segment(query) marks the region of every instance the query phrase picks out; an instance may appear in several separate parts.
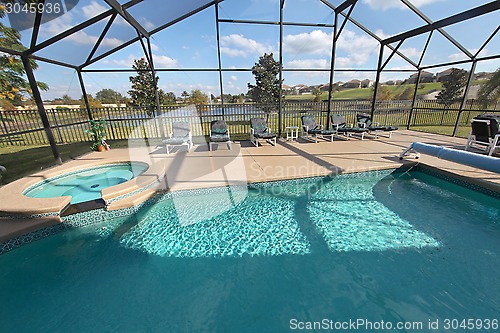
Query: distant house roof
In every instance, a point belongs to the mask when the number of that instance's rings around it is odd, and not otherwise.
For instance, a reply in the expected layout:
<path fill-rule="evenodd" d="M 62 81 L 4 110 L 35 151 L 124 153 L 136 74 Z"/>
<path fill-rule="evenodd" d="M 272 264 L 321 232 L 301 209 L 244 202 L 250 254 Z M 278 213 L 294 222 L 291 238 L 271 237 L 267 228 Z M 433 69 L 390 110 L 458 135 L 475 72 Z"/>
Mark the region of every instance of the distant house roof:
<path fill-rule="evenodd" d="M 422 71 L 421 73 L 421 77 L 430 77 L 434 76 L 434 74 L 426 71 Z M 418 75 L 418 73 L 413 73 L 415 74 L 410 75 L 410 78 L 414 78 L 416 79 Z"/>

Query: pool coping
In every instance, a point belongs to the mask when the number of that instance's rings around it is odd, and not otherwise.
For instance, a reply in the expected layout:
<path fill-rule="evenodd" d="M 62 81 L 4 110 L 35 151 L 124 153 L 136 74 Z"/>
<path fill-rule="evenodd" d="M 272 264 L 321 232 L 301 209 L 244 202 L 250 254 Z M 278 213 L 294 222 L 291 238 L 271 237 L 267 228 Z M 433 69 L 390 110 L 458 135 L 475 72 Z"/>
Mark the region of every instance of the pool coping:
<path fill-rule="evenodd" d="M 43 218 L 52 218 L 56 220 L 60 219 L 60 215 L 70 206 L 71 196 L 66 196 L 47 198 L 32 198 L 24 195 L 25 192 L 42 181 L 52 178 L 56 178 L 85 169 L 90 169 L 110 165 L 135 162 L 147 164 L 148 168 L 140 175 L 123 183 L 103 189 L 101 192 L 104 201 L 111 201 L 122 195 L 151 185 L 160 180 L 165 171 L 163 163 L 152 163 L 150 160 L 142 158 L 131 158 L 127 159 L 117 153 L 113 154 L 108 152 L 95 152 L 85 155 L 85 159 L 73 160 L 63 164 L 62 166 L 55 166 L 3 186 L 0 192 L 0 217 L 23 220 L 27 220 Z"/>

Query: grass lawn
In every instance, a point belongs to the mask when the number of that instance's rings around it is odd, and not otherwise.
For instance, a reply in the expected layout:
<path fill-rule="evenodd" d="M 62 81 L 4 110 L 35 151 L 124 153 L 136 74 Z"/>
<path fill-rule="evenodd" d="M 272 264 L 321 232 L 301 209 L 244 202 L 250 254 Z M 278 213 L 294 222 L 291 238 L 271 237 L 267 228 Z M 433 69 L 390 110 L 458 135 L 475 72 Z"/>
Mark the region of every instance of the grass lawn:
<path fill-rule="evenodd" d="M 451 136 L 453 133 L 454 126 L 448 125 L 442 125 L 440 126 L 412 126 L 411 125 L 410 130 L 420 131 L 422 132 L 439 134 Z M 469 135 L 471 130 L 470 127 L 462 126 L 461 125 L 458 129 L 457 133 L 457 137 L 467 138 Z"/>
<path fill-rule="evenodd" d="M 50 146 L 0 146 L 0 164 L 6 167 L 7 171 L 3 173 L 0 182 L 0 186 L 38 171 L 56 165 Z M 59 152 L 63 161 L 72 159 L 90 152 L 90 142 L 71 143 L 70 144 L 58 145 Z M 117 140 L 108 142 L 112 148 L 123 148 L 128 146 L 128 140 Z"/>
<path fill-rule="evenodd" d="M 333 95 L 333 99 L 351 99 L 370 100 L 372 92 L 372 88 L 354 88 L 352 89 L 347 89 L 336 92 L 335 91 Z M 419 88 L 417 92 L 418 95 L 425 95 L 433 91 L 442 89 L 442 85 L 439 81 L 434 83 L 426 83 L 419 85 Z M 392 93 L 392 94 L 396 95 L 400 94 L 404 90 L 409 87 L 413 90 L 415 85 L 413 84 L 406 84 L 408 85 L 391 86 L 387 86 Z M 312 95 L 289 95 L 284 97 L 287 100 L 297 100 L 310 101 L 315 97 Z M 322 95 L 322 99 L 325 100 L 328 98 L 328 93 L 324 92 Z"/>

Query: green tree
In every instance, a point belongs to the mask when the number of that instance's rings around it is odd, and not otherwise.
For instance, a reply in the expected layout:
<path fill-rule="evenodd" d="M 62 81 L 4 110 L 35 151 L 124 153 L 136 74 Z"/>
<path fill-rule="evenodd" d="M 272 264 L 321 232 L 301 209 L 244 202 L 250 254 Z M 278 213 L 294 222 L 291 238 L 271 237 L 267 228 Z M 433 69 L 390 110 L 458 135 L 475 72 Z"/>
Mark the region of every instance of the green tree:
<path fill-rule="evenodd" d="M 243 103 L 245 99 L 245 95 L 243 93 L 239 93 L 241 94 L 237 95 L 237 98 L 236 103 Z"/>
<path fill-rule="evenodd" d="M 176 97 L 174 93 L 172 92 L 165 93 L 164 91 L 160 89 L 159 92 L 159 97 L 162 105 L 171 105 L 176 103 Z"/>
<path fill-rule="evenodd" d="M 188 92 L 187 91 L 183 91 L 181 95 L 181 96 L 184 100 L 185 103 L 186 101 L 186 99 L 190 96 Z"/>
<path fill-rule="evenodd" d="M 495 72 L 493 76 L 482 85 L 481 86 L 478 93 L 478 99 L 481 103 L 485 109 L 489 104 L 494 104 L 500 100 L 500 67 Z"/>
<path fill-rule="evenodd" d="M 453 103 L 461 97 L 463 93 L 463 89 L 466 85 L 468 72 L 462 69 L 453 68 L 449 76 L 444 80 L 443 84 L 443 88 L 440 92 L 436 97 L 438 103 L 445 105 L 445 108 L 449 108 Z"/>
<path fill-rule="evenodd" d="M 208 102 L 208 95 L 202 92 L 198 89 L 196 89 L 191 91 L 191 96 L 190 94 L 189 102 L 192 104 L 197 104 L 195 105 L 202 104 L 207 104 Z"/>
<path fill-rule="evenodd" d="M 131 98 L 130 105 L 135 106 L 152 107 L 156 106 L 156 99 L 154 87 L 154 78 L 151 71 L 148 63 L 145 58 L 142 58 L 134 61 L 133 69 L 138 73 L 134 76 L 130 76 L 128 80 L 132 83 L 131 90 L 127 91 Z M 155 78 L 158 80 L 158 77 Z"/>
<path fill-rule="evenodd" d="M 321 102 L 322 100 L 322 93 L 320 89 L 319 88 L 315 88 L 313 92 L 313 97 L 314 95 L 313 102 Z"/>
<path fill-rule="evenodd" d="M 120 93 L 112 89 L 103 89 L 96 93 L 96 94 L 95 98 L 104 104 L 120 104 L 125 100 L 124 96 Z"/>
<path fill-rule="evenodd" d="M 252 67 L 252 73 L 255 77 L 255 85 L 248 83 L 249 92 L 248 93 L 255 102 L 269 105 L 272 109 L 279 103 L 280 93 L 281 95 L 280 86 L 281 81 L 277 77 L 280 71 L 280 66 L 278 62 L 274 60 L 272 53 L 268 54 L 266 53 L 260 57 L 258 62 Z M 266 107 L 266 111 L 270 111 L 270 109 Z"/>
<path fill-rule="evenodd" d="M 77 104 L 79 102 L 74 100 L 68 95 L 66 94 L 62 96 L 61 100 L 62 104 L 69 105 L 73 104 Z"/>
<path fill-rule="evenodd" d="M 100 101 L 94 98 L 91 94 L 87 94 L 87 98 L 89 103 L 89 107 L 92 109 L 97 108 L 102 108 L 102 105 Z M 82 96 L 80 100 L 80 108 L 86 108 L 85 101 L 83 95 Z"/>
<path fill-rule="evenodd" d="M 21 105 L 21 103 L 32 96 L 32 92 L 28 81 L 24 79 L 25 70 L 20 56 L 13 55 L 1 52 L 0 55 L 0 100 L 5 100 L 14 105 Z M 0 47 L 20 52 L 27 50 L 21 43 L 21 34 L 17 31 L 0 23 Z M 0 18 L 5 17 L 5 3 L 11 1 L 2 0 L 0 3 Z M 48 84 L 41 82 L 37 82 L 39 89 L 44 91 L 48 90 Z M 31 69 L 35 70 L 39 67 L 34 60 L 30 59 Z"/>

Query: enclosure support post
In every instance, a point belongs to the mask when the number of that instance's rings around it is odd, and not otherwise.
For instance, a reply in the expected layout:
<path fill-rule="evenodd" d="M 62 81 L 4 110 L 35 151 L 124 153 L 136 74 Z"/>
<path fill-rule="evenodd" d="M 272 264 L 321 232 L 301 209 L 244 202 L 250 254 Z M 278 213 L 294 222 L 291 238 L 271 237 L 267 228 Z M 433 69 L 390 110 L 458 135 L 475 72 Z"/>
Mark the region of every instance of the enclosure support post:
<path fill-rule="evenodd" d="M 327 119 L 327 123 L 326 128 L 329 129 L 330 125 L 330 121 L 331 107 L 333 91 L 334 72 L 335 64 L 336 47 L 337 35 L 338 15 L 335 11 L 334 22 L 334 29 L 332 45 L 331 59 L 330 70 L 329 86 L 328 95 Z"/>
<path fill-rule="evenodd" d="M 422 70 L 420 69 L 419 69 L 415 83 L 415 87 L 412 102 L 410 112 L 409 114 L 406 128 L 410 130 L 410 126 L 413 113 L 414 109 L 415 102 L 417 94 L 418 88 Z"/>
<path fill-rule="evenodd" d="M 282 128 L 283 106 L 283 9 L 285 0 L 280 0 L 280 20 L 279 25 L 280 29 L 279 52 L 279 94 L 278 117 L 278 136 L 280 137 L 282 132 Z"/>
<path fill-rule="evenodd" d="M 377 93 L 380 80 L 380 76 L 382 67 L 383 55 L 383 50 L 385 45 L 381 42 L 380 49 L 378 62 L 377 69 L 376 78 L 374 86 L 374 90 L 371 108 L 371 119 L 374 120 L 375 105 L 377 98 Z"/>
<path fill-rule="evenodd" d="M 153 78 L 153 86 L 155 95 L 156 109 L 156 116 L 159 120 L 159 121 L 161 140 L 163 140 L 166 138 L 163 120 L 163 114 L 162 114 L 160 102 L 158 88 L 158 78 L 157 78 L 155 69 L 154 64 L 151 44 L 150 39 L 151 38 L 147 37 L 147 41 L 148 51 L 150 62 L 150 67 Z"/>
<path fill-rule="evenodd" d="M 460 122 L 463 111 L 467 98 L 467 97 L 472 80 L 475 70 L 477 62 L 475 59 L 472 63 L 471 70 L 470 70 L 466 85 L 464 90 L 464 94 L 461 101 L 459 110 L 453 132 L 452 137 L 456 136 Z"/>
<path fill-rule="evenodd" d="M 28 56 L 22 55 L 21 57 L 32 92 L 35 101 L 37 105 L 37 108 L 43 124 L 46 135 L 50 144 L 53 155 L 57 164 L 63 164 L 59 153 L 57 147 L 50 125 L 43 103 L 36 81 L 30 62 Z"/>
<path fill-rule="evenodd" d="M 93 120 L 92 112 L 91 111 L 87 94 L 83 79 L 82 75 L 80 70 L 76 70 L 78 75 L 80 85 L 83 96 L 84 101 L 86 108 L 89 120 Z"/>
<path fill-rule="evenodd" d="M 223 86 L 222 66 L 221 61 L 220 41 L 220 37 L 219 14 L 218 1 L 216 1 L 214 5 L 215 7 L 216 30 L 217 49 L 218 65 L 219 78 L 220 94 L 221 98 L 222 116 L 223 120 L 225 117 L 225 113 L 224 102 L 223 91 L 224 93 Z"/>

